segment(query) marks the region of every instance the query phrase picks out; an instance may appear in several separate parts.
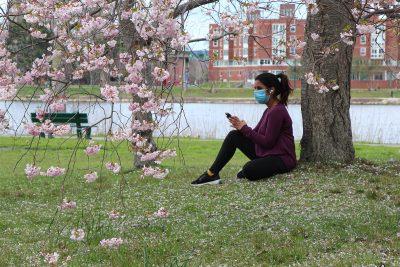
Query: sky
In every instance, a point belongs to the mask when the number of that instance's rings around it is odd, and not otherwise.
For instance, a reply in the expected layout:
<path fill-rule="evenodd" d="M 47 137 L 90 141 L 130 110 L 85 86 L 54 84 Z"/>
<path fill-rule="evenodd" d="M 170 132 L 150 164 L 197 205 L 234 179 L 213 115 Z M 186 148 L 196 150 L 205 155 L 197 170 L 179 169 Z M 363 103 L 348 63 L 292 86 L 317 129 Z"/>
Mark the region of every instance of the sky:
<path fill-rule="evenodd" d="M 208 34 L 209 24 L 214 23 L 211 17 L 206 15 L 203 8 L 198 8 L 190 12 L 185 24 L 185 28 L 189 33 L 192 39 L 203 38 Z M 208 50 L 210 44 L 206 41 L 204 42 L 190 43 L 191 50 L 200 50 L 204 49 Z M 304 6 L 300 6 L 296 12 L 296 18 L 305 18 L 307 13 Z M 229 9 L 229 5 L 226 0 L 222 0 L 220 3 L 221 8 Z M 279 8 L 279 3 L 274 3 L 276 4 L 272 4 L 277 11 Z M 277 14 L 269 17 L 269 18 L 278 17 Z M 264 2 L 269 4 L 269 1 Z M 263 4 L 259 5 L 262 6 Z"/>
<path fill-rule="evenodd" d="M 192 39 L 203 38 L 208 34 L 209 24 L 214 22 L 210 16 L 205 15 L 205 8 L 198 8 L 191 11 L 187 17 L 185 25 L 185 28 L 189 33 Z M 200 50 L 204 49 L 208 50 L 208 41 L 202 42 L 190 43 L 190 48 L 193 50 Z M 229 4 L 227 0 L 220 0 L 219 8 L 224 10 L 230 10 L 233 4 Z M 305 12 L 304 8 L 300 8 L 296 14 L 297 17 L 304 17 Z M 0 6 L 4 8 L 6 4 L 7 0 L 0 0 Z M 279 4 L 272 4 L 277 8 Z M 211 8 L 211 5 L 207 5 L 206 8 Z M 268 3 L 271 1 L 267 1 L 264 3 Z"/>

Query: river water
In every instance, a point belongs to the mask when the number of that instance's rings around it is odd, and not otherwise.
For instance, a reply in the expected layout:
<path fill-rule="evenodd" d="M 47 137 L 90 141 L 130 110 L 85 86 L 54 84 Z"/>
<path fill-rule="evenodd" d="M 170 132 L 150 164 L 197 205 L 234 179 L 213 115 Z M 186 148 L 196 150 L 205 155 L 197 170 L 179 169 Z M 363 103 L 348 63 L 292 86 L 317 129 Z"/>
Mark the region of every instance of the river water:
<path fill-rule="evenodd" d="M 180 134 L 186 136 L 193 136 L 203 138 L 215 138 L 222 139 L 231 129 L 228 121 L 225 116 L 226 111 L 246 121 L 250 126 L 254 127 L 260 118 L 264 110 L 265 106 L 256 104 L 229 103 L 188 103 L 183 106 L 184 113 L 180 113 L 182 107 L 178 104 L 173 104 L 174 112 L 168 119 L 161 122 L 161 126 L 163 134 L 177 134 L 179 129 Z M 350 110 L 351 116 L 353 136 L 353 140 L 373 143 L 400 144 L 400 106 L 396 105 L 352 105 Z M 89 124 L 93 124 L 99 121 L 98 125 L 92 129 L 93 134 L 105 133 L 110 126 L 111 120 L 100 121 L 105 117 L 111 115 L 112 105 L 108 103 L 94 103 L 86 102 L 82 103 L 72 102 L 68 102 L 66 108 L 66 112 L 74 112 L 78 111 L 89 114 Z M 13 103 L 0 101 L 0 109 L 8 109 L 7 116 L 15 133 L 24 134 L 23 126 L 21 128 L 21 121 L 30 121 L 30 113 L 35 111 L 42 104 L 39 102 L 31 102 L 31 103 L 19 101 Z M 113 127 L 129 123 L 130 117 L 130 112 L 128 108 L 128 103 L 119 103 L 114 105 Z M 302 125 L 300 105 L 289 105 L 288 109 L 293 121 L 293 127 L 295 139 L 298 140 L 302 137 Z M 160 130 L 156 134 L 160 135 Z M 9 135 L 14 132 L 8 132 Z"/>

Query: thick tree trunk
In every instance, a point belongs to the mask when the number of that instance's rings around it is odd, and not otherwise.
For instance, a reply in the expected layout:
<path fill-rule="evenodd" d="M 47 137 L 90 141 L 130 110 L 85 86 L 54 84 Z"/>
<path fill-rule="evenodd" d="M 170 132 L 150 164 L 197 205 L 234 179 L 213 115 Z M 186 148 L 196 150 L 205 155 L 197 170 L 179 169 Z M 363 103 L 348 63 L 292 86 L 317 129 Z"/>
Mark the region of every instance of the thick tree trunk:
<path fill-rule="evenodd" d="M 332 161 L 341 162 L 351 162 L 354 158 L 354 149 L 352 141 L 352 136 L 350 116 L 350 87 L 353 47 L 340 41 L 340 33 L 351 27 L 354 33 L 355 25 L 350 19 L 349 11 L 353 6 L 354 0 L 333 1 L 329 0 L 317 0 L 320 11 L 317 15 L 309 15 L 307 19 L 305 39 L 307 43 L 303 55 L 303 66 L 305 73 L 313 71 L 319 74 L 327 81 L 336 80 L 340 90 L 320 94 L 315 87 L 306 83 L 304 78 L 302 82 L 301 106 L 303 121 L 303 136 L 301 142 L 301 161 L 326 162 Z M 337 42 L 339 51 L 325 58 L 320 53 L 325 48 L 330 47 Z M 310 36 L 313 32 L 321 35 L 319 40 L 313 41 Z"/>

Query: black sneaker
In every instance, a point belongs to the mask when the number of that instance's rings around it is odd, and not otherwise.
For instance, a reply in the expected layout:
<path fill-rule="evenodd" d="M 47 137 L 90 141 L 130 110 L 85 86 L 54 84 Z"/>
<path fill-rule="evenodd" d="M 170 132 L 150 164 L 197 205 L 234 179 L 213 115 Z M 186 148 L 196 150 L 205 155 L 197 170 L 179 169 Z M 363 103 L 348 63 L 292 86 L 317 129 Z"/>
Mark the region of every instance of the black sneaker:
<path fill-rule="evenodd" d="M 198 185 L 213 184 L 213 185 L 220 184 L 221 182 L 219 174 L 214 174 L 213 176 L 209 176 L 207 172 L 205 172 L 199 177 L 190 184 L 194 185 Z"/>
<path fill-rule="evenodd" d="M 240 171 L 239 172 L 238 174 L 237 172 L 237 179 L 245 179 L 246 178 L 242 170 Z"/>

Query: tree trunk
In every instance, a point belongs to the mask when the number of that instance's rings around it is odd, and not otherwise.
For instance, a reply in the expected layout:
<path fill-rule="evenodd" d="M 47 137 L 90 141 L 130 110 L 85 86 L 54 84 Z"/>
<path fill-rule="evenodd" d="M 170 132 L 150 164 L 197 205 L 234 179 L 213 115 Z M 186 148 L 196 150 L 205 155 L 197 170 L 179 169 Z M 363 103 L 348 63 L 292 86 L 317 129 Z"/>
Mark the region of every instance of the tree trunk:
<path fill-rule="evenodd" d="M 345 44 L 340 38 L 340 34 L 346 27 L 355 30 L 355 24 L 350 18 L 349 11 L 353 6 L 354 0 L 333 1 L 329 0 L 317 0 L 320 11 L 317 15 L 309 15 L 307 19 L 305 36 L 307 44 L 303 54 L 303 66 L 305 73 L 312 72 L 317 73 L 327 81 L 336 80 L 340 90 L 323 93 L 319 93 L 318 89 L 302 80 L 301 106 L 303 121 L 303 136 L 301 142 L 301 160 L 311 162 L 350 162 L 354 160 L 354 149 L 352 141 L 352 136 L 350 116 L 350 89 L 353 46 Z M 336 43 L 339 51 L 324 58 L 320 52 L 326 47 L 330 47 Z M 321 35 L 319 40 L 313 41 L 310 36 L 313 32 Z"/>
<path fill-rule="evenodd" d="M 141 38 L 139 34 L 136 30 L 134 24 L 129 20 L 121 20 L 121 33 L 123 46 L 123 50 L 131 54 L 135 58 L 136 52 L 138 49 L 142 49 L 145 45 L 145 41 Z M 157 147 L 153 137 L 153 131 L 149 130 L 150 131 L 140 131 L 138 132 L 140 135 L 148 140 L 148 144 L 152 145 L 151 151 L 157 150 Z M 132 117 L 132 121 L 137 120 L 141 121 L 145 120 L 149 122 L 153 120 L 151 112 L 137 112 Z M 150 81 L 151 77 L 151 63 L 147 62 L 145 66 L 144 74 L 144 78 L 147 84 L 151 84 L 154 83 Z M 134 153 L 133 166 L 136 168 L 140 168 L 144 166 L 144 164 L 151 164 L 151 162 L 142 162 L 139 157 L 136 150 Z M 140 103 L 141 106 L 145 101 L 145 100 L 135 95 L 132 95 L 132 101 Z M 134 1 L 127 1 L 126 4 L 132 4 Z"/>

